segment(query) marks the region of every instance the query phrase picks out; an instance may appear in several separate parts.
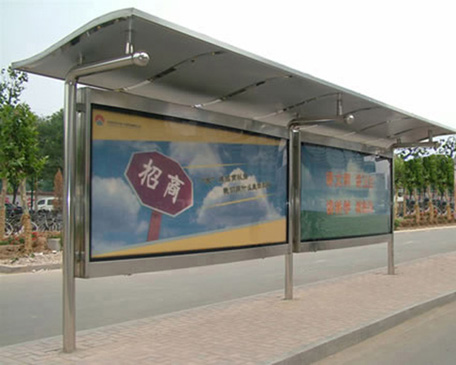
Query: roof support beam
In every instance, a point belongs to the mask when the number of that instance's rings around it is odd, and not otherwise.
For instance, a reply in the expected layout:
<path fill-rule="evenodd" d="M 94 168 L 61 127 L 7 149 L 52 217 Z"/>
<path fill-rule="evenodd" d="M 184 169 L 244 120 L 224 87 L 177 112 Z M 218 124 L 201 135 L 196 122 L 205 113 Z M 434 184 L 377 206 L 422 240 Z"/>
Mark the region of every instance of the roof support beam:
<path fill-rule="evenodd" d="M 67 74 L 66 81 L 74 81 L 81 77 L 96 74 L 134 65 L 139 66 L 145 66 L 149 63 L 150 58 L 148 54 L 144 52 L 137 52 L 132 54 L 117 58 L 103 61 L 80 66 L 78 66 L 72 70 Z"/>

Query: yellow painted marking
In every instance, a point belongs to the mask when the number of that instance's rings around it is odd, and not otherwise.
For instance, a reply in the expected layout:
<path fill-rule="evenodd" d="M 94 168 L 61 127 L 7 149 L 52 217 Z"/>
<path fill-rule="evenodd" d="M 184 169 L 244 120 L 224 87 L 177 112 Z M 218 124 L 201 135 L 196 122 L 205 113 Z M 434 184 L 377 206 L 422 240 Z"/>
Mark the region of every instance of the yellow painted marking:
<path fill-rule="evenodd" d="M 164 141 L 171 142 L 222 143 L 264 145 L 280 145 L 281 139 L 269 138 L 250 134 L 240 131 L 233 131 L 207 127 L 190 123 L 185 123 L 168 121 L 131 114 L 95 109 L 94 108 L 92 123 L 93 127 L 92 131 L 94 140 L 152 141 L 160 142 Z M 96 124 L 96 116 L 102 116 L 104 123 L 101 125 Z"/>
<path fill-rule="evenodd" d="M 152 244 L 113 252 L 94 256 L 94 258 L 105 258 L 121 256 L 127 256 L 144 255 L 158 253 L 167 253 L 204 250 L 218 248 L 225 248 L 265 244 L 270 243 L 278 243 L 285 242 L 286 238 L 286 219 L 278 220 L 221 232 L 212 233 L 160 243 Z"/>

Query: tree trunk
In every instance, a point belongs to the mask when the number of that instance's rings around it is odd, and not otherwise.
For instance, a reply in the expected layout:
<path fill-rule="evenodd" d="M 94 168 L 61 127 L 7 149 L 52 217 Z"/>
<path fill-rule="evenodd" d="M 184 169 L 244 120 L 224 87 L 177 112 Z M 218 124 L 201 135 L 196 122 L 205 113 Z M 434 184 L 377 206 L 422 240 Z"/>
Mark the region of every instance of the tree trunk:
<path fill-rule="evenodd" d="M 407 214 L 407 201 L 405 193 L 403 195 L 402 210 L 403 208 L 403 218 L 405 218 Z"/>
<path fill-rule="evenodd" d="M 30 208 L 33 212 L 33 208 L 34 192 L 34 179 L 32 178 L 31 182 L 30 186 L 31 184 L 31 195 L 30 200 L 31 198 L 30 203 Z"/>
<path fill-rule="evenodd" d="M 420 223 L 420 209 L 417 191 L 415 189 L 415 222 L 418 226 Z"/>
<path fill-rule="evenodd" d="M 0 239 L 4 239 L 5 234 L 6 214 L 5 204 L 6 198 L 8 180 L 4 177 L 2 180 L 2 187 L 0 195 Z"/>
<path fill-rule="evenodd" d="M 35 179 L 35 199 L 33 203 L 33 210 L 36 212 L 38 209 L 37 210 L 38 194 L 38 179 Z"/>
<path fill-rule="evenodd" d="M 23 213 L 21 221 L 24 228 L 24 254 L 31 254 L 33 249 L 32 244 L 32 234 L 31 219 L 29 210 L 27 202 L 26 189 L 26 179 L 23 179 L 20 184 L 19 188 L 23 209 Z"/>
<path fill-rule="evenodd" d="M 14 184 L 12 184 L 13 192 L 13 199 L 12 204 L 16 205 L 17 194 L 18 190 L 18 186 Z"/>

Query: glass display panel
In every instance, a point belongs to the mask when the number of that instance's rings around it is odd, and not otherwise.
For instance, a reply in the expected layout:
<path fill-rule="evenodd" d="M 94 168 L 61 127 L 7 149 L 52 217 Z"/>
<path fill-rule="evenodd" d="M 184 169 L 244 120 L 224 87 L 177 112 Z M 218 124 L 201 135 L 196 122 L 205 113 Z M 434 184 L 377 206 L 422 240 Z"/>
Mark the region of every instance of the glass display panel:
<path fill-rule="evenodd" d="M 91 183 L 91 261 L 100 260 L 186 253 L 239 248 L 282 243 L 286 241 L 287 160 L 287 144 L 286 140 L 229 129 L 206 126 L 200 123 L 92 105 Z"/>
<path fill-rule="evenodd" d="M 321 240 L 365 236 L 391 233 L 391 163 L 389 159 L 348 150 L 308 144 L 302 144 L 301 164 L 302 183 L 301 190 L 301 241 Z"/>

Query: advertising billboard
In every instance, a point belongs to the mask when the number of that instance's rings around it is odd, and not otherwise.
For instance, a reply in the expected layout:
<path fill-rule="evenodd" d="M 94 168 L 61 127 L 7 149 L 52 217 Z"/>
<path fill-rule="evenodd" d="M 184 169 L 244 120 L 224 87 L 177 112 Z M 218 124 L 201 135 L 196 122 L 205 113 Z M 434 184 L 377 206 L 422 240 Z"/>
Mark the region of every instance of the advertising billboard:
<path fill-rule="evenodd" d="M 91 179 L 90 260 L 94 261 L 212 251 L 284 243 L 286 239 L 287 166 L 287 145 L 286 140 L 184 120 L 108 107 L 92 105 Z"/>
<path fill-rule="evenodd" d="M 303 144 L 301 150 L 302 172 L 301 199 L 301 241 L 323 240 L 386 234 L 391 233 L 391 163 L 389 159 L 343 149 L 307 144 Z"/>

